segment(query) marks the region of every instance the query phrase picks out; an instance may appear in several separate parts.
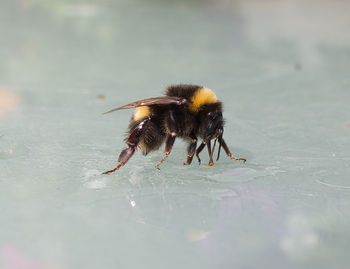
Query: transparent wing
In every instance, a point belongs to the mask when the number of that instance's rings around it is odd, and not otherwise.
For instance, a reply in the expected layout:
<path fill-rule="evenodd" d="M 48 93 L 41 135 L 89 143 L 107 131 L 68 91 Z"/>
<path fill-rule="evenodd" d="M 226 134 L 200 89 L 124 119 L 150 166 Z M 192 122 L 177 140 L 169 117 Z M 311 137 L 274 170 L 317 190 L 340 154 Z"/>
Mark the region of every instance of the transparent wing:
<path fill-rule="evenodd" d="M 105 114 L 124 109 L 135 108 L 135 107 L 144 106 L 158 105 L 175 104 L 180 105 L 188 102 L 186 99 L 182 98 L 167 96 L 159 96 L 161 97 L 157 97 L 140 100 L 111 110 L 104 113 L 102 114 Z"/>

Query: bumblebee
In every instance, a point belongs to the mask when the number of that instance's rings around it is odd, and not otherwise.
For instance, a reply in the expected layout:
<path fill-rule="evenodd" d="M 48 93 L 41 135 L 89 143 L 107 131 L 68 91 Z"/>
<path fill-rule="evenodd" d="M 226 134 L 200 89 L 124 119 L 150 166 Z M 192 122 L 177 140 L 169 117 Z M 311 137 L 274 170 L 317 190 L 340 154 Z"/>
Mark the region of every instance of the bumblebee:
<path fill-rule="evenodd" d="M 200 164 L 201 162 L 199 155 L 206 145 L 209 156 L 209 161 L 208 166 L 214 166 L 213 155 L 217 140 L 219 144 L 217 159 L 219 161 L 221 146 L 231 159 L 239 161 L 247 161 L 243 158 L 237 158 L 232 155 L 223 137 L 224 125 L 224 121 L 222 113 L 222 102 L 219 101 L 213 91 L 208 88 L 200 86 L 180 84 L 170 86 L 166 89 L 165 96 L 158 97 L 141 100 L 110 110 L 104 114 L 124 109 L 135 108 L 129 124 L 126 140 L 127 147 L 120 153 L 117 166 L 113 169 L 105 172 L 102 174 L 109 174 L 119 169 L 127 163 L 137 149 L 145 155 L 160 148 L 163 143 L 165 143 L 164 156 L 155 166 L 158 170 L 161 164 L 166 160 L 170 153 L 176 138 L 179 137 L 189 142 L 187 149 L 187 161 L 182 164 L 186 165 L 190 165 L 195 154 Z M 197 149 L 197 141 L 199 137 L 202 141 Z M 211 140 L 214 140 L 213 147 L 211 145 Z"/>

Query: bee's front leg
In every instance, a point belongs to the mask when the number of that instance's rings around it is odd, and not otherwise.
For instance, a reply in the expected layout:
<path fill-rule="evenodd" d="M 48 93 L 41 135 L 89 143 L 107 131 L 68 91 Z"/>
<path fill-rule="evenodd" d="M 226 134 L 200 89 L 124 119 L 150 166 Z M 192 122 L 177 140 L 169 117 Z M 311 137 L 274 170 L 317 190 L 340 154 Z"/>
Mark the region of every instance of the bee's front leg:
<path fill-rule="evenodd" d="M 246 162 L 246 159 L 244 158 L 237 158 L 233 155 L 231 153 L 227 145 L 224 140 L 223 138 L 222 141 L 222 146 L 225 151 L 227 155 L 228 156 L 232 159 L 237 161 L 241 161 Z"/>
<path fill-rule="evenodd" d="M 197 141 L 197 137 L 195 135 L 191 135 L 190 137 L 191 139 L 190 143 L 187 149 L 188 154 L 187 161 L 182 164 L 184 165 L 190 165 L 192 161 L 194 155 L 196 151 Z"/>
<path fill-rule="evenodd" d="M 209 140 L 208 139 L 207 143 L 206 143 L 209 156 L 209 162 L 207 166 L 213 166 L 214 164 L 212 157 L 213 153 L 211 147 L 211 141 Z"/>

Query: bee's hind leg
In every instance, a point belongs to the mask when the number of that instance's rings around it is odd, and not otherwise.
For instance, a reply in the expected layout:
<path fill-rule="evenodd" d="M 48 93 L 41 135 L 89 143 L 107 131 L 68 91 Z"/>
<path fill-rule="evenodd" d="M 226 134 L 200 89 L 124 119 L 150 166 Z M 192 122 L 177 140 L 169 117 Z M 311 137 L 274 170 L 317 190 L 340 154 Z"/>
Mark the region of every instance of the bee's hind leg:
<path fill-rule="evenodd" d="M 128 147 L 123 150 L 120 154 L 118 160 L 118 164 L 114 169 L 110 170 L 107 171 L 102 174 L 109 174 L 114 172 L 120 168 L 127 163 L 127 161 L 131 158 L 135 151 L 136 147 L 137 146 L 132 146 L 128 145 Z"/>
<path fill-rule="evenodd" d="M 211 147 L 211 141 L 209 140 L 208 139 L 207 143 L 206 143 L 209 156 L 209 160 L 210 159 L 208 164 L 205 166 L 213 166 L 214 164 L 212 157 L 213 153 Z"/>
<path fill-rule="evenodd" d="M 143 133 L 147 125 L 146 123 L 147 123 L 149 119 L 147 118 L 146 118 L 137 125 L 130 134 L 126 142 L 127 146 L 120 154 L 118 160 L 118 164 L 114 169 L 106 171 L 102 174 L 108 174 L 112 173 L 116 171 L 126 164 L 130 158 L 131 158 L 135 151 Z"/>

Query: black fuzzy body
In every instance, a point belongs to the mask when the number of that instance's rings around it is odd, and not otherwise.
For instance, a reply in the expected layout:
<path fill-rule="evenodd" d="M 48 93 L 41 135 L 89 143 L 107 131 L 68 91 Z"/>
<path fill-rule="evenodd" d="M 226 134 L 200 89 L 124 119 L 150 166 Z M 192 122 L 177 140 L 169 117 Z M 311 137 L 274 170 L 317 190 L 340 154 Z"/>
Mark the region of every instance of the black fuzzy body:
<path fill-rule="evenodd" d="M 199 155 L 205 147 L 207 148 L 209 159 L 208 166 L 214 166 L 213 156 L 215 149 L 216 142 L 218 142 L 217 162 L 219 160 L 221 147 L 225 151 L 226 155 L 230 158 L 237 161 L 247 161 L 243 158 L 237 158 L 232 155 L 223 137 L 224 125 L 224 121 L 222 113 L 222 104 L 211 89 L 195 85 L 189 85 L 181 84 L 168 87 L 164 96 L 153 97 L 136 101 L 111 110 L 105 113 L 117 111 L 123 109 L 136 108 L 130 121 L 126 139 L 125 139 L 127 146 L 121 152 L 118 158 L 116 167 L 103 173 L 108 174 L 112 173 L 124 166 L 137 150 L 141 150 L 143 155 L 147 155 L 149 152 L 157 150 L 164 143 L 164 153 L 163 158 L 154 166 L 158 169 L 170 154 L 176 138 L 180 137 L 188 142 L 187 153 L 187 158 L 183 165 L 190 165 L 195 155 L 200 164 L 201 162 Z M 197 147 L 198 138 L 202 140 L 199 146 Z M 215 141 L 212 146 L 211 141 Z"/>
<path fill-rule="evenodd" d="M 197 140 L 197 137 L 205 138 L 206 122 L 208 112 L 213 111 L 217 112 L 221 114 L 222 106 L 221 102 L 205 105 L 197 112 L 193 112 L 189 110 L 189 106 L 196 91 L 202 88 L 201 86 L 193 85 L 185 85 L 181 84 L 168 87 L 165 92 L 166 96 L 171 96 L 185 98 L 188 102 L 181 105 L 170 104 L 162 105 L 155 105 L 149 106 L 150 112 L 146 125 L 144 127 L 137 147 L 141 150 L 143 155 L 147 155 L 149 152 L 157 150 L 165 141 L 167 136 L 170 135 L 183 138 L 188 141 Z M 139 125 L 141 120 L 135 121 L 133 117 L 130 122 L 126 140 L 128 140 L 130 136 Z"/>

